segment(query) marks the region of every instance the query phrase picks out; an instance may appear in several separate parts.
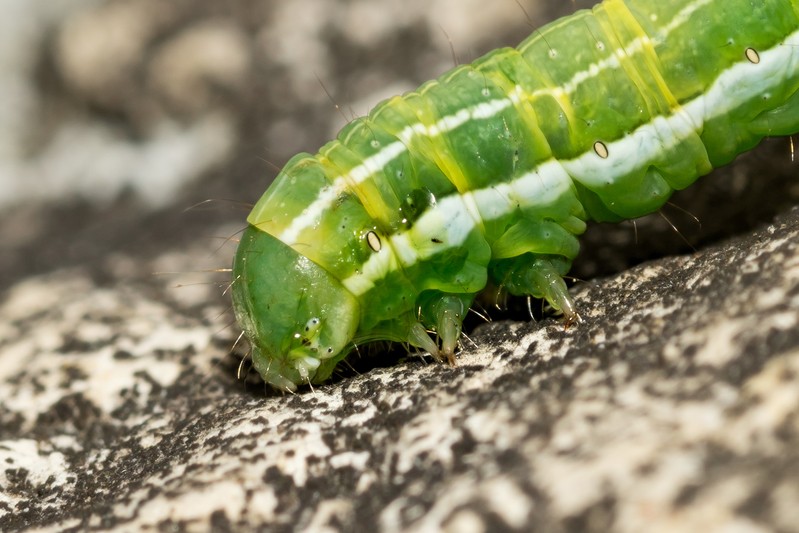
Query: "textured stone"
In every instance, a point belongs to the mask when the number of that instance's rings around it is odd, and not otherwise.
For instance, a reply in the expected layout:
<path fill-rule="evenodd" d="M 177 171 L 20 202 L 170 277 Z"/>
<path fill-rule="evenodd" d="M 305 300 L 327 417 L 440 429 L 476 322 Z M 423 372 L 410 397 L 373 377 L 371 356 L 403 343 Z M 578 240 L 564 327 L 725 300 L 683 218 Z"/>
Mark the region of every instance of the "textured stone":
<path fill-rule="evenodd" d="M 223 295 L 229 274 L 206 271 L 226 267 L 247 210 L 182 210 L 211 197 L 253 203 L 274 174 L 262 158 L 281 163 L 298 150 L 313 150 L 344 122 L 324 89 L 347 111 L 365 112 L 380 97 L 404 90 L 452 65 L 449 42 L 463 61 L 495 45 L 517 42 L 530 28 L 514 2 L 482 10 L 479 2 L 412 0 L 407 2 L 231 1 L 75 0 L 47 3 L 1 0 L 0 62 L 4 72 L 0 87 L 0 431 L 0 531 L 114 529 L 397 531 L 796 530 L 799 522 L 799 333 L 799 252 L 796 172 L 787 141 L 773 141 L 679 194 L 663 212 L 680 231 L 660 217 L 590 228 L 573 272 L 584 281 L 572 289 L 584 321 L 566 330 L 558 319 L 495 321 L 472 330 L 455 367 L 377 353 L 352 362 L 362 372 L 296 395 L 274 394 L 253 378 L 236 379 L 242 347 L 227 355 L 238 334 Z M 535 25 L 547 18 L 592 3 L 523 2 Z M 186 56 L 186 49 L 214 44 L 232 60 Z M 117 48 L 83 45 L 110 33 Z M 195 82 L 197 91 L 179 98 Z"/>
<path fill-rule="evenodd" d="M 795 527 L 799 467 L 799 210 L 793 210 L 766 228 L 693 254 L 647 263 L 616 276 L 579 285 L 574 293 L 584 321 L 566 330 L 556 318 L 533 322 L 496 322 L 478 328 L 455 368 L 411 359 L 294 395 L 282 395 L 233 381 L 232 366 L 217 364 L 225 352 L 211 324 L 174 314 L 171 308 L 124 284 L 101 290 L 74 271 L 33 279 L 16 286 L 0 309 L 3 363 L 0 379 L 3 472 L 0 476 L 0 529 L 9 530 L 35 525 L 51 531 L 67 528 L 251 528 L 407 531 L 510 529 L 664 531 L 730 527 L 753 531 Z"/>

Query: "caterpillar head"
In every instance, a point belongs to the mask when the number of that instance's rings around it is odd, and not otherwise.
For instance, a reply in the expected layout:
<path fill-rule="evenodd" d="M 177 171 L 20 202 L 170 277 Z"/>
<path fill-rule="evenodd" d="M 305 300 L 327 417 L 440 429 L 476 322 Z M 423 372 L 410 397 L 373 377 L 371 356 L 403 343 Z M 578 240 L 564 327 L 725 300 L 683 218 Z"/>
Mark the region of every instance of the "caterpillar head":
<path fill-rule="evenodd" d="M 251 344 L 253 365 L 266 382 L 282 390 L 294 390 L 298 384 L 323 381 L 330 375 L 336 365 L 347 353 L 360 321 L 360 309 L 357 299 L 334 277 L 327 271 L 268 233 L 249 225 L 243 234 L 234 261 L 234 280 L 232 288 L 233 306 L 237 318 Z"/>

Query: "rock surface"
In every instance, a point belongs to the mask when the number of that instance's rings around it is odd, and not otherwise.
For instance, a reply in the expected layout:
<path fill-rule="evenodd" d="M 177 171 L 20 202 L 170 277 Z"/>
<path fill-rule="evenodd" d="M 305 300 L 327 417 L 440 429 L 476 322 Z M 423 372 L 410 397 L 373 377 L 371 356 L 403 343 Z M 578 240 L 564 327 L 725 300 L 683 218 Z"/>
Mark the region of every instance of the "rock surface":
<path fill-rule="evenodd" d="M 0 528 L 11 531 L 33 525 L 49 530 L 96 528 L 225 530 L 251 528 L 354 531 L 641 530 L 673 531 L 728 527 L 740 531 L 795 530 L 799 515 L 799 208 L 764 229 L 698 253 L 645 264 L 617 276 L 580 285 L 574 293 L 584 322 L 567 330 L 556 320 L 492 323 L 477 329 L 455 368 L 412 360 L 293 395 L 281 395 L 233 381 L 231 367 L 217 364 L 225 348 L 212 342 L 213 330 L 203 322 L 182 317 L 128 285 L 101 290 L 74 271 L 33 279 L 15 286 L 0 311 L 3 321 L 2 415 Z"/>
<path fill-rule="evenodd" d="M 228 354 L 238 334 L 223 294 L 228 274 L 207 272 L 227 265 L 247 209 L 180 211 L 209 197 L 254 201 L 272 175 L 261 159 L 283 162 L 296 150 L 313 150 L 343 123 L 314 76 L 319 75 L 337 100 L 357 102 L 362 113 L 380 97 L 406 90 L 452 64 L 445 29 L 457 50 L 482 50 L 519 40 L 529 29 L 515 2 L 485 14 L 479 3 L 447 0 L 396 2 L 255 1 L 68 0 L 52 3 L 0 0 L 0 26 L 0 95 L 0 432 L 0 531 L 137 530 L 488 531 L 799 530 L 799 216 L 795 167 L 786 141 L 771 142 L 675 197 L 674 202 L 701 221 L 701 229 L 675 207 L 663 210 L 679 231 L 657 216 L 631 224 L 593 226 L 574 271 L 583 280 L 572 289 L 584 322 L 567 329 L 554 317 L 535 323 L 521 317 L 477 326 L 454 368 L 411 357 L 392 363 L 378 357 L 354 363 L 361 372 L 295 395 L 275 394 L 253 378 L 237 379 L 240 353 Z M 551 16 L 552 2 L 524 3 L 536 23 Z M 560 16 L 573 4 L 557 2 Z"/>

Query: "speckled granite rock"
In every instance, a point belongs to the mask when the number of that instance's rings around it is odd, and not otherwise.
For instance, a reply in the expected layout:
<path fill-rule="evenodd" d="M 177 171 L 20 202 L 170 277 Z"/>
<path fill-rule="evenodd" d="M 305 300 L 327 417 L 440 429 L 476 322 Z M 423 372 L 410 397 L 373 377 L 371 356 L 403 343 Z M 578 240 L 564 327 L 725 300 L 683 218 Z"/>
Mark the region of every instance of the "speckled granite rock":
<path fill-rule="evenodd" d="M 623 531 L 724 529 L 740 531 L 797 530 L 799 511 L 799 210 L 793 210 L 765 229 L 697 253 L 646 264 L 612 278 L 582 284 L 574 291 L 585 322 L 567 330 L 556 320 L 493 323 L 478 329 L 456 368 L 412 360 L 295 395 L 277 395 L 233 381 L 230 367 L 217 365 L 226 350 L 209 324 L 183 317 L 129 285 L 100 289 L 76 272 L 61 272 L 17 285 L 0 309 L 2 423 L 0 529 L 13 530 L 34 526 L 50 531 L 69 529 L 235 529 L 375 531 L 618 530 Z"/>
<path fill-rule="evenodd" d="M 494 46 L 518 42 L 530 27 L 593 1 L 524 0 L 527 19 L 513 1 L 482 9 L 482 0 L 225 0 L 62 0 L 58 2 L 0 1 L 0 395 L 0 530 L 313 530 L 320 531 L 673 530 L 793 531 L 799 525 L 797 298 L 797 244 L 799 191 L 787 141 L 772 141 L 673 198 L 701 222 L 701 227 L 672 207 L 663 210 L 680 232 L 656 216 L 631 224 L 592 226 L 574 274 L 589 281 L 574 288 L 585 322 L 566 331 L 559 322 L 497 322 L 477 328 L 456 369 L 412 359 L 293 396 L 276 395 L 251 380 L 237 381 L 238 358 L 227 355 L 236 335 L 222 292 L 228 281 L 222 272 L 215 287 L 204 270 L 229 266 L 230 246 L 217 252 L 212 235 L 227 241 L 239 231 L 247 210 L 181 211 L 211 197 L 253 203 L 275 173 L 262 159 L 280 164 L 297 151 L 318 147 L 344 122 L 325 91 L 347 112 L 363 113 L 380 98 L 405 90 L 453 65 L 450 46 L 463 62 Z M 684 237 L 701 251 L 684 256 Z M 630 269 L 645 259 L 671 257 Z"/>

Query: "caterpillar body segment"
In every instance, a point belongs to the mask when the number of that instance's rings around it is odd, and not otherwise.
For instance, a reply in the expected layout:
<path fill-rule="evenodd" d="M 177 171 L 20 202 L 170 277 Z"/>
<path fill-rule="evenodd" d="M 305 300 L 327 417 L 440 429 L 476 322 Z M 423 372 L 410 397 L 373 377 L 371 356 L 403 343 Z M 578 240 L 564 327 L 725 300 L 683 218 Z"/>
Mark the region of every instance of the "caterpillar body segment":
<path fill-rule="evenodd" d="M 799 0 L 606 0 L 589 11 L 580 11 L 536 31 L 517 48 L 497 49 L 469 65 L 460 66 L 414 91 L 380 103 L 366 117 L 354 120 L 316 154 L 299 154 L 289 161 L 252 211 L 234 261 L 234 312 L 251 343 L 254 366 L 268 383 L 284 390 L 325 380 L 353 346 L 375 340 L 402 341 L 453 362 L 463 316 L 490 278 L 513 294 L 543 297 L 571 321 L 578 316 L 563 280 L 579 250 L 578 238 L 588 220 L 615 221 L 654 212 L 677 190 L 758 143 L 765 135 L 789 135 L 799 130 Z"/>

